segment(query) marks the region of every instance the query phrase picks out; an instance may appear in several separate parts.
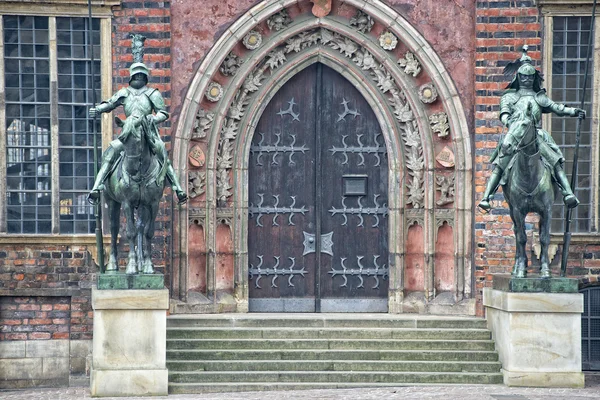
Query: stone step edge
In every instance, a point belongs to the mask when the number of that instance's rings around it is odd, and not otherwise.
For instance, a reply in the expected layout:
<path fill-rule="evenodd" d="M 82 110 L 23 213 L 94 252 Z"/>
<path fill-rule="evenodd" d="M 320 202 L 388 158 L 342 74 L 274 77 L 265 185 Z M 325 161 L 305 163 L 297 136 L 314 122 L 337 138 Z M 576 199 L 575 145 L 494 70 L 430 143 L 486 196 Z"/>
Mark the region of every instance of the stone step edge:
<path fill-rule="evenodd" d="M 313 320 L 325 321 L 329 320 L 357 320 L 361 321 L 368 320 L 399 321 L 485 321 L 485 318 L 465 315 L 461 316 L 428 315 L 412 314 L 368 313 L 260 313 L 253 312 L 249 313 L 233 313 L 203 314 L 170 314 L 167 319 L 175 319 L 196 320 L 200 319 L 213 320 Z"/>
<path fill-rule="evenodd" d="M 223 342 L 227 343 L 234 342 L 249 342 L 258 341 L 262 343 L 267 342 L 279 342 L 283 343 L 294 342 L 346 342 L 350 341 L 358 344 L 368 342 L 404 342 L 412 343 L 431 342 L 437 343 L 441 342 L 464 343 L 494 343 L 494 340 L 490 339 L 406 339 L 386 338 L 380 339 L 376 338 L 372 339 L 352 338 L 343 338 L 339 339 L 335 338 L 299 338 L 285 339 L 277 338 L 273 339 L 265 338 L 185 338 L 167 338 L 166 342 Z"/>
<path fill-rule="evenodd" d="M 394 376 L 398 375 L 419 376 L 426 375 L 426 376 L 449 375 L 453 376 L 468 375 L 477 376 L 502 375 L 502 371 L 494 372 L 449 372 L 427 371 L 346 371 L 174 371 L 169 373 L 169 375 L 217 375 L 221 376 L 230 375 L 257 375 L 261 374 L 266 375 L 307 375 L 311 374 L 328 375 L 377 375 L 375 374 Z"/>
<path fill-rule="evenodd" d="M 166 352 L 180 352 L 201 353 L 224 352 L 246 353 L 257 352 L 267 352 L 271 353 L 276 352 L 295 352 L 299 353 L 304 352 L 317 352 L 321 353 L 326 352 L 330 353 L 341 352 L 360 352 L 358 351 L 371 352 L 400 353 L 423 353 L 427 352 L 432 353 L 454 353 L 458 352 L 475 353 L 492 353 L 497 354 L 497 351 L 493 350 L 479 350 L 457 349 L 436 349 L 432 350 L 418 349 L 383 350 L 373 349 L 364 349 L 360 350 L 352 349 L 167 349 Z"/>
<path fill-rule="evenodd" d="M 259 363 L 271 363 L 275 362 L 280 363 L 288 363 L 292 364 L 297 363 L 307 364 L 322 363 L 341 363 L 348 364 L 362 362 L 360 363 L 377 364 L 386 364 L 390 363 L 405 364 L 421 363 L 426 364 L 450 364 L 469 365 L 474 364 L 478 365 L 483 364 L 493 364 L 502 365 L 499 361 L 434 361 L 422 360 L 424 361 L 414 360 L 351 360 L 343 359 L 337 360 L 333 359 L 329 360 L 271 360 L 273 359 L 257 360 L 251 360 L 171 360 L 167 360 L 167 363 L 187 364 L 204 363 L 220 363 L 227 364 L 242 363 L 246 364 Z"/>
<path fill-rule="evenodd" d="M 208 332 L 237 331 L 288 331 L 292 332 L 301 331 L 333 331 L 352 332 L 357 331 L 394 332 L 398 331 L 403 332 L 437 332 L 446 333 L 450 331 L 455 332 L 492 332 L 486 328 L 432 328 L 380 327 L 248 327 L 244 326 L 232 327 L 186 327 L 177 326 L 175 327 L 167 327 L 167 332 L 172 331 L 176 332 L 183 331 L 204 331 Z"/>
<path fill-rule="evenodd" d="M 364 388 L 393 387 L 401 387 L 412 386 L 416 387 L 455 386 L 464 386 L 466 383 L 364 383 L 330 382 L 266 382 L 262 383 L 252 382 L 226 382 L 204 383 L 174 383 L 168 382 L 169 393 L 194 393 L 185 390 L 192 390 L 196 389 L 199 393 L 208 392 L 234 392 L 257 391 L 282 390 L 341 389 Z M 504 387 L 501 380 L 496 384 L 481 384 L 469 383 L 469 386 L 493 386 Z"/>

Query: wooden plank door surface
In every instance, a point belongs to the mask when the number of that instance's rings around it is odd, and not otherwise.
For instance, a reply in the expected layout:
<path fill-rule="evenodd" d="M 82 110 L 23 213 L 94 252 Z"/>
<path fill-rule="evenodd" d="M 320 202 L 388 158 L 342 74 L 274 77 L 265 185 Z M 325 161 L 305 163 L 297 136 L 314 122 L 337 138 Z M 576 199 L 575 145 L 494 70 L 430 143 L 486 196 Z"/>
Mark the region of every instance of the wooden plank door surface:
<path fill-rule="evenodd" d="M 279 90 L 264 111 L 253 138 L 249 163 L 249 241 L 250 311 L 273 312 L 387 312 L 388 268 L 387 217 L 387 159 L 384 140 L 372 109 L 352 84 L 330 68 L 320 64 L 315 64 L 296 75 Z"/>

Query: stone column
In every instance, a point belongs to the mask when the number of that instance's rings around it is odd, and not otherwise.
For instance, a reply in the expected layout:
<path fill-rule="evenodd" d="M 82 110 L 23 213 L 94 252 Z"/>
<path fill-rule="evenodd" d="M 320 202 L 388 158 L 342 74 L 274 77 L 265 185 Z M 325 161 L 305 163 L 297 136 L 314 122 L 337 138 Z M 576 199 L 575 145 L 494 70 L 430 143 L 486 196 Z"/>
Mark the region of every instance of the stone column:
<path fill-rule="evenodd" d="M 504 383 L 509 386 L 558 387 L 584 388 L 584 376 L 582 372 L 581 349 L 581 314 L 583 310 L 583 295 L 579 293 L 547 293 L 515 292 L 484 287 L 483 297 L 488 327 L 492 331 L 501 363 L 504 377 Z"/>
<path fill-rule="evenodd" d="M 169 306 L 169 294 L 167 289 L 155 290 L 104 290 L 92 289 L 92 306 L 94 310 L 93 353 L 91 376 L 91 395 L 98 397 L 121 396 L 166 396 L 168 392 L 168 372 L 166 366 L 166 311 Z"/>

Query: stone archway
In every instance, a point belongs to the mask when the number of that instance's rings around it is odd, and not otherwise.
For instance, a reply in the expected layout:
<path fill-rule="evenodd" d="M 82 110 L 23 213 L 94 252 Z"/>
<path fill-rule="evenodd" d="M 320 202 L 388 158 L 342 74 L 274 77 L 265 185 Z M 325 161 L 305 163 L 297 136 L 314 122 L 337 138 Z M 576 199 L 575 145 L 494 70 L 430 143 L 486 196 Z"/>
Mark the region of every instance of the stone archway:
<path fill-rule="evenodd" d="M 239 19 L 219 40 L 201 65 L 188 91 L 175 135 L 174 164 L 180 175 L 189 177 L 192 200 L 189 206 L 177 214 L 180 252 L 174 270 L 180 298 L 185 299 L 188 290 L 198 288 L 209 293 L 224 291 L 233 291 L 238 312 L 247 310 L 248 290 L 247 227 L 248 198 L 247 189 L 247 163 L 250 144 L 257 122 L 270 98 L 292 76 L 307 65 L 319 61 L 328 65 L 346 77 L 370 103 L 381 125 L 389 155 L 390 269 L 389 312 L 423 311 L 415 300 L 405 301 L 406 292 L 421 294 L 425 303 L 440 293 L 448 294 L 455 303 L 471 296 L 471 174 L 470 143 L 465 116 L 455 88 L 440 60 L 419 33 L 394 11 L 379 1 L 370 2 L 347 0 L 343 11 L 335 5 L 331 15 L 320 19 L 311 14 L 312 4 L 307 1 L 262 2 Z M 200 285 L 191 284 L 190 272 L 197 273 Z"/>

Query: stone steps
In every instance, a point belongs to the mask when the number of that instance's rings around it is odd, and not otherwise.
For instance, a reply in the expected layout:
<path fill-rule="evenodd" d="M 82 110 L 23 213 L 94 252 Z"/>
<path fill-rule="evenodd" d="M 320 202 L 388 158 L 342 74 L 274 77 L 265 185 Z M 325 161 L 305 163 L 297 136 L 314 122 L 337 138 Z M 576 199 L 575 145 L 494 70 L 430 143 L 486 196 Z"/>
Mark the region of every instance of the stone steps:
<path fill-rule="evenodd" d="M 167 349 L 171 350 L 218 349 L 228 350 L 233 349 L 308 349 L 337 350 L 348 349 L 379 350 L 475 350 L 494 351 L 494 342 L 490 340 L 431 340 L 409 339 L 292 339 L 222 339 L 218 340 L 206 339 L 167 339 Z"/>
<path fill-rule="evenodd" d="M 308 383 L 296 382 L 292 383 L 286 382 L 269 383 L 235 382 L 230 382 L 224 383 L 215 382 L 211 383 L 169 383 L 169 394 L 198 394 L 228 392 L 271 391 L 324 389 L 345 389 L 371 387 L 392 387 L 399 385 L 396 383 L 342 383 L 338 382 L 330 383 Z M 426 384 L 411 383 L 411 386 L 428 385 Z M 465 384 L 461 382 L 459 385 Z"/>
<path fill-rule="evenodd" d="M 253 350 L 171 350 L 167 349 L 167 361 L 217 360 L 376 360 L 391 361 L 395 360 L 406 361 L 498 361 L 498 354 L 494 351 L 460 351 L 439 350 L 435 351 L 417 350 L 362 350 L 358 349 L 348 350 Z"/>
<path fill-rule="evenodd" d="M 174 393 L 201 393 L 252 390 L 271 390 L 379 386 L 406 384 L 464 384 L 501 383 L 500 362 L 484 320 L 466 317 L 446 317 L 362 314 L 222 314 L 218 315 L 178 315 L 169 317 L 167 331 L 167 366 L 169 370 L 169 392 Z"/>
<path fill-rule="evenodd" d="M 180 371 L 187 372 L 212 371 L 294 371 L 372 371 L 407 372 L 425 371 L 450 372 L 497 372 L 500 367 L 500 363 L 496 361 L 475 361 L 471 362 L 459 361 L 418 361 L 402 360 L 398 361 L 370 360 L 296 360 L 239 360 L 200 361 L 170 361 L 167 365 L 169 371 L 174 372 Z"/>
<path fill-rule="evenodd" d="M 372 328 L 358 330 L 354 328 L 305 328 L 301 329 L 293 328 L 238 328 L 234 330 L 230 328 L 182 328 L 169 328 L 167 339 L 248 339 L 334 339 L 342 337 L 348 339 L 411 339 L 417 336 L 421 339 L 436 339 L 442 337 L 447 340 L 491 340 L 491 332 L 486 329 L 446 329 Z"/>

